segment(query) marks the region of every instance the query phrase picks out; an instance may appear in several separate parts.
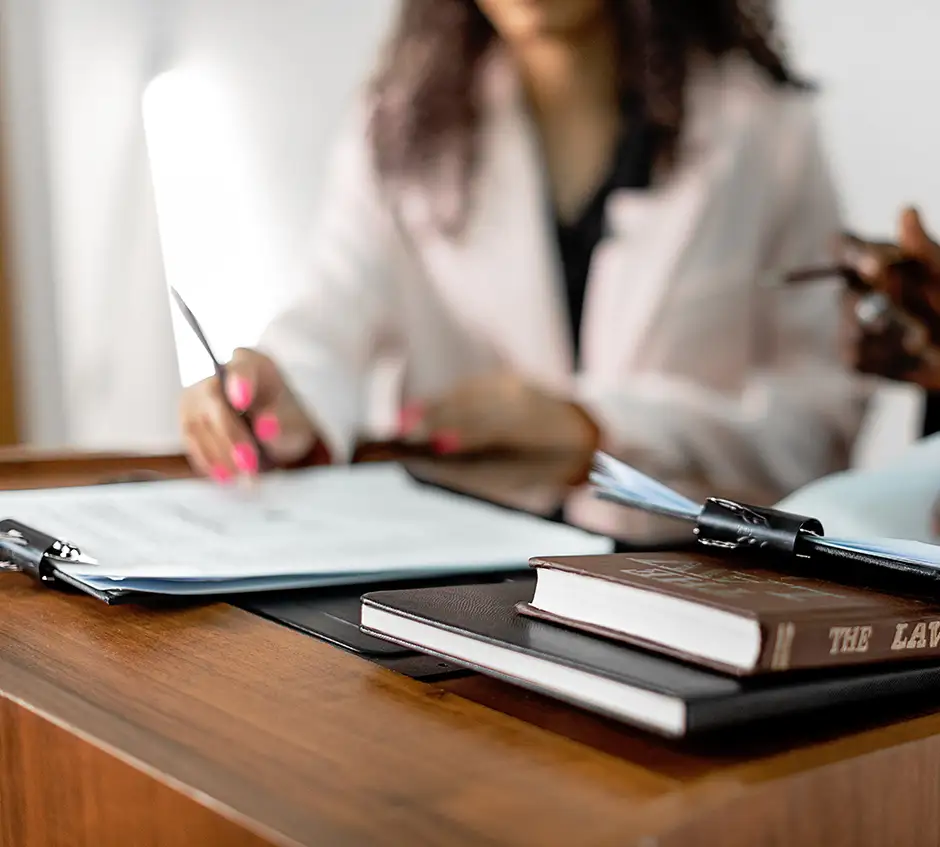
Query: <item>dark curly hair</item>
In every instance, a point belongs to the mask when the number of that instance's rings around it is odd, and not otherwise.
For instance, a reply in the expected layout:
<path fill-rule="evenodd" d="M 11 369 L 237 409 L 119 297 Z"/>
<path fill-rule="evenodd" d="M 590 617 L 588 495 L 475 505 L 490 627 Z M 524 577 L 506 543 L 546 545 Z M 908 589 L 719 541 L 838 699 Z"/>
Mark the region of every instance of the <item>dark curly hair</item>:
<path fill-rule="evenodd" d="M 466 216 L 469 188 L 477 162 L 477 131 L 480 118 L 478 71 L 497 34 L 474 0 L 404 0 L 386 56 L 373 81 L 370 135 L 376 168 L 381 178 L 423 178 L 431 165 L 447 154 L 452 156 L 464 188 L 463 207 L 449 227 L 458 230 Z M 717 58 L 733 52 L 742 53 L 779 85 L 803 86 L 788 67 L 777 42 L 773 0 L 609 0 L 618 28 L 622 62 L 621 75 L 640 96 L 657 148 L 657 159 L 670 164 L 683 128 L 685 87 L 690 53 L 697 48 Z"/>

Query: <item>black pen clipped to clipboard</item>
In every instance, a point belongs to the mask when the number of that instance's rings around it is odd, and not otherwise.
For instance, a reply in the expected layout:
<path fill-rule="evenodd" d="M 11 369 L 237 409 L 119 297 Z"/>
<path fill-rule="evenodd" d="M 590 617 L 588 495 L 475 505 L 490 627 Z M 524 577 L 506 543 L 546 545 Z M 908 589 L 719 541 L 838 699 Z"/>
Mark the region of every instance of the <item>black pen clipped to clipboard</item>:
<path fill-rule="evenodd" d="M 746 567 L 749 562 L 755 566 L 787 563 L 809 568 L 817 575 L 835 580 L 868 577 L 881 582 L 899 580 L 903 589 L 940 590 L 940 546 L 917 541 L 889 538 L 854 539 L 827 536 L 819 519 L 772 508 L 751 505 L 717 497 L 709 497 L 702 503 L 696 503 L 670 488 L 605 454 L 597 453 L 590 478 L 598 497 L 615 503 L 694 524 L 693 532 L 697 542 L 714 554 L 748 554 L 748 559 L 737 564 Z"/>

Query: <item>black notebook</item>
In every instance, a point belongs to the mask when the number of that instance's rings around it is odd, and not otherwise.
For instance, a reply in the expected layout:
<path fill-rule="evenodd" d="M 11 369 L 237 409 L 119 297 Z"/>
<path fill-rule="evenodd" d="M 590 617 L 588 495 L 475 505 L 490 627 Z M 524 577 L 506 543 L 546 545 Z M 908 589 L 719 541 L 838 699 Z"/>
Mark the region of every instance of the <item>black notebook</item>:
<path fill-rule="evenodd" d="M 365 632 L 663 735 L 675 737 L 738 726 L 766 719 L 778 719 L 870 701 L 909 697 L 936 689 L 940 701 L 940 665 L 881 670 L 794 674 L 784 677 L 732 678 L 517 614 L 515 604 L 531 600 L 531 585 L 508 583 L 376 592 L 363 596 L 362 627 Z"/>

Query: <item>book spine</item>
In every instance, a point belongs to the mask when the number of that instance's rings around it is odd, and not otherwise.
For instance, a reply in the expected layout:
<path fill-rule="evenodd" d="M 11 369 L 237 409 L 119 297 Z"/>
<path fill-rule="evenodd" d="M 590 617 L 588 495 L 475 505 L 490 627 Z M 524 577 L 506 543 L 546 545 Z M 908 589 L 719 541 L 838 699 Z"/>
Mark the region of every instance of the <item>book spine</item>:
<path fill-rule="evenodd" d="M 782 620 L 761 622 L 765 634 L 759 669 L 769 671 L 834 667 L 881 662 L 893 662 L 908 659 L 928 659 L 940 657 L 940 617 L 897 617 L 872 620 L 863 619 L 803 621 Z"/>

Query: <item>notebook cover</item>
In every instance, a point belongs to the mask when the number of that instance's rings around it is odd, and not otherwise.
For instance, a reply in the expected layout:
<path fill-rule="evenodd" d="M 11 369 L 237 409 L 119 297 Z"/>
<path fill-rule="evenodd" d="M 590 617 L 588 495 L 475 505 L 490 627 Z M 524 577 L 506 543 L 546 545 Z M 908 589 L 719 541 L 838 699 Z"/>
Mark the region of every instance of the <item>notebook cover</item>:
<path fill-rule="evenodd" d="M 372 659 L 414 655 L 413 652 L 393 643 L 367 635 L 360 630 L 361 598 L 363 594 L 385 590 L 402 590 L 410 588 L 511 581 L 522 581 L 532 590 L 535 579 L 535 573 L 530 569 L 518 573 L 489 575 L 483 574 L 404 582 L 377 581 L 372 584 L 364 584 L 279 592 L 266 592 L 227 598 L 234 605 L 287 626 L 324 639 L 351 651 Z"/>
<path fill-rule="evenodd" d="M 718 730 L 770 719 L 774 720 L 867 702 L 909 697 L 934 690 L 940 683 L 940 666 L 907 666 L 895 669 L 863 669 L 736 678 L 703 669 L 518 614 L 515 607 L 531 599 L 531 589 L 522 584 L 508 583 L 496 585 L 453 586 L 438 588 L 377 592 L 363 596 L 363 603 L 435 627 L 652 692 L 678 698 L 687 705 L 686 734 Z M 431 641 L 414 647 L 461 665 L 462 660 L 441 651 Z M 580 701 L 576 690 L 563 699 L 590 710 L 590 704 Z M 505 678 L 503 673 L 467 665 L 476 670 Z M 528 685 L 541 693 L 556 696 L 544 687 Z M 611 715 L 627 722 L 630 716 Z"/>
<path fill-rule="evenodd" d="M 638 555 L 606 555 L 532 559 L 535 570 L 555 569 L 669 596 L 759 621 L 763 645 L 754 673 L 832 667 L 939 657 L 940 653 L 940 604 L 786 572 L 747 567 L 734 568 L 734 561 L 697 552 Z M 594 633 L 618 639 L 732 673 L 744 671 L 613 630 L 592 626 L 553 609 L 553 614 L 525 604 L 520 611 Z"/>

